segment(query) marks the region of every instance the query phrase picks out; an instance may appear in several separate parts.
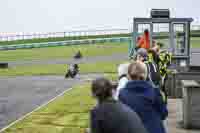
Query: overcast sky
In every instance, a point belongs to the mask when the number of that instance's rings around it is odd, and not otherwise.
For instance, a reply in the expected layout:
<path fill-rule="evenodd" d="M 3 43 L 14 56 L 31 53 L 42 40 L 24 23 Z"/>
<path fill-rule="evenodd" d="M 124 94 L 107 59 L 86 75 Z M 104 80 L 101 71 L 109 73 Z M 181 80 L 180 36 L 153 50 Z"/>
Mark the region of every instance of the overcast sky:
<path fill-rule="evenodd" d="M 151 8 L 170 8 L 172 16 L 181 17 L 192 17 L 200 22 L 200 0 L 136 0 L 74 0 L 1 0 L 0 5 L 0 12 L 1 16 L 0 23 L 0 32 L 40 32 L 59 31 L 63 31 L 89 29 L 112 28 L 128 28 L 131 26 L 132 18 L 137 16 L 138 17 L 149 17 L 149 12 Z"/>

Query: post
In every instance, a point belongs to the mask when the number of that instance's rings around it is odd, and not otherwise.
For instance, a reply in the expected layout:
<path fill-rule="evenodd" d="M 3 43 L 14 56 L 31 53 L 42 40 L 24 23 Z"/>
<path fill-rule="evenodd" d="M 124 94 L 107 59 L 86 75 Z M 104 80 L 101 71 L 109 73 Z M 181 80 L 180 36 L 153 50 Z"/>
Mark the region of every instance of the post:
<path fill-rule="evenodd" d="M 179 98 L 183 95 L 181 95 L 181 90 L 182 89 L 178 88 L 177 84 L 177 80 L 176 77 L 177 71 L 174 69 L 170 70 L 172 71 L 168 76 L 168 78 L 166 82 L 166 87 L 168 94 L 169 97 L 172 98 Z"/>
<path fill-rule="evenodd" d="M 169 52 L 172 52 L 174 56 L 175 52 L 175 49 L 174 36 L 173 23 L 170 22 L 169 25 L 170 41 L 170 46 L 171 48 Z"/>
<path fill-rule="evenodd" d="M 183 87 L 183 105 L 183 124 L 184 128 L 200 128 L 200 101 L 200 96 L 199 98 L 200 92 L 200 86 L 196 81 L 192 80 L 184 80 L 182 81 Z"/>
<path fill-rule="evenodd" d="M 186 35 L 187 47 L 186 45 L 187 54 L 189 57 L 187 60 L 187 66 L 189 66 L 190 62 L 190 56 L 191 58 L 190 54 L 191 56 L 190 49 L 190 22 L 187 22 L 186 27 Z"/>

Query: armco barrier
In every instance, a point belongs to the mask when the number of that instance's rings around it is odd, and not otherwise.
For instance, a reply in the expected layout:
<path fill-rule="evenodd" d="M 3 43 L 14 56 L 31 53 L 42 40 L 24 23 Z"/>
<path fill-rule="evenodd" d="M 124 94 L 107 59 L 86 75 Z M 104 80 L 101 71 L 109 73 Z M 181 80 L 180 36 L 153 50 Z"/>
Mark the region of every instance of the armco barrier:
<path fill-rule="evenodd" d="M 61 38 L 65 37 L 67 38 L 80 37 L 97 36 L 115 35 L 124 34 L 129 34 L 130 32 L 130 30 L 128 29 L 102 29 L 100 30 L 84 30 L 72 31 L 58 32 L 40 33 L 1 33 L 0 31 L 0 42 L 3 41 L 10 41 L 21 40 L 34 39 L 57 38 L 57 37 Z"/>
<path fill-rule="evenodd" d="M 21 49 L 38 48 L 44 47 L 59 46 L 75 45 L 90 44 L 100 43 L 111 42 L 127 42 L 131 41 L 131 37 L 120 37 L 118 38 L 104 38 L 92 39 L 76 40 L 61 41 L 55 42 L 50 42 L 40 43 L 24 44 L 10 45 L 6 45 L 0 46 L 0 50 L 10 50 Z"/>

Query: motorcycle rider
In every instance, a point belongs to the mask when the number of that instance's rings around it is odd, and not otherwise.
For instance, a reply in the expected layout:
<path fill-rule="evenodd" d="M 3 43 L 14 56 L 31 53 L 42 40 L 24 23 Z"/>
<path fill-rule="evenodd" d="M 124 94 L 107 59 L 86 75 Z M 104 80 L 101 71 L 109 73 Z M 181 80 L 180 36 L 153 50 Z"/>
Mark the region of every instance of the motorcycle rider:
<path fill-rule="evenodd" d="M 67 72 L 65 76 L 65 78 L 71 77 L 72 78 L 73 78 L 77 75 L 79 71 L 79 67 L 78 64 L 70 64 L 67 70 Z"/>

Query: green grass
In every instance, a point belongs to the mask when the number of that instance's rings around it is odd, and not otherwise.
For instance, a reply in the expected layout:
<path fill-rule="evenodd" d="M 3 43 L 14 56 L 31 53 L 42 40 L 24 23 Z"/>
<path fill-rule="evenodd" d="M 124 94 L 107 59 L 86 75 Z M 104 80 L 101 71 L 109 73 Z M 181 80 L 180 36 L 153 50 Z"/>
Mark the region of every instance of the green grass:
<path fill-rule="evenodd" d="M 190 48 L 200 48 L 200 43 L 196 42 L 198 43 L 192 43 L 192 47 Z"/>
<path fill-rule="evenodd" d="M 50 47 L 44 48 L 24 49 L 8 51 L 0 51 L 0 60 L 1 62 L 6 61 L 11 61 L 30 60 L 34 60 L 41 59 L 39 60 L 47 59 L 66 58 L 64 59 L 70 58 L 80 49 L 84 56 L 91 56 L 106 55 L 110 55 L 116 53 L 127 53 L 128 51 L 128 43 L 104 43 L 102 44 L 83 45 L 67 46 Z M 200 38 L 192 38 L 191 42 L 191 46 L 194 48 L 199 48 L 200 46 Z M 166 39 L 160 39 L 161 42 L 165 43 L 166 41 Z"/>
<path fill-rule="evenodd" d="M 25 76 L 42 75 L 64 75 L 66 71 L 66 65 L 58 64 L 55 64 L 51 65 L 39 65 L 25 66 L 21 66 L 11 67 L 7 69 L 0 69 L 0 76 Z M 80 73 L 115 73 L 117 70 L 117 66 L 123 62 L 116 61 L 118 62 L 106 62 L 90 63 L 80 64 Z"/>
<path fill-rule="evenodd" d="M 94 99 L 92 99 L 90 92 L 90 85 L 91 84 L 87 83 L 85 85 L 81 85 L 74 87 L 73 88 L 73 89 L 66 93 L 62 96 L 58 98 L 54 101 L 50 103 L 46 106 L 33 113 L 24 119 L 15 124 L 3 132 L 4 133 L 84 133 L 85 129 L 88 128 L 89 122 L 89 112 L 91 108 L 95 105 L 95 103 Z M 106 74 L 108 75 L 104 75 L 110 79 L 115 80 L 117 79 L 117 78 L 116 74 Z"/>
<path fill-rule="evenodd" d="M 90 56 L 107 55 L 111 55 L 115 53 L 127 53 L 128 49 L 128 43 L 105 43 L 101 44 L 84 45 L 66 46 L 53 47 L 43 48 L 25 49 L 9 51 L 0 51 L 0 61 L 14 61 L 27 60 L 31 60 L 40 59 L 40 60 L 44 59 L 48 59 L 65 58 L 65 59 L 73 57 L 74 54 L 79 50 L 81 50 L 82 54 L 86 57 Z"/>
<path fill-rule="evenodd" d="M 88 57 L 89 56 L 108 55 L 110 55 L 116 53 L 127 53 L 128 51 L 128 43 L 103 43 L 101 44 L 84 45 L 66 46 L 50 47 L 44 48 L 24 49 L 8 51 L 0 51 L 0 60 L 1 62 L 6 61 L 12 61 L 31 60 L 35 60 L 39 59 L 40 60 L 47 59 L 66 58 L 64 59 L 70 58 L 80 49 L 83 54 L 83 55 Z M 191 46 L 194 48 L 199 48 L 200 46 L 200 38 L 192 38 L 191 41 Z M 166 39 L 158 39 L 162 42 L 165 43 L 166 41 Z"/>
<path fill-rule="evenodd" d="M 196 38 L 191 38 L 191 42 L 189 43 L 191 43 L 191 47 L 194 48 L 200 48 L 200 38 L 198 37 Z"/>

